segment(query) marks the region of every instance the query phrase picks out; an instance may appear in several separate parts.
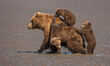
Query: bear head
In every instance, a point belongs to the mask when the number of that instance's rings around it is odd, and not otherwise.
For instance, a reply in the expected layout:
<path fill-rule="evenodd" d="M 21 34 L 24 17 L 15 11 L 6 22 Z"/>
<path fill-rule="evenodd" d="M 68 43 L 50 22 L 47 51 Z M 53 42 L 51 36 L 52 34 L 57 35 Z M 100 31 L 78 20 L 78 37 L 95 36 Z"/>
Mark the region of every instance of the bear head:
<path fill-rule="evenodd" d="M 36 12 L 38 13 L 35 13 L 33 17 L 32 17 L 30 21 L 32 21 L 28 24 L 28 28 L 31 29 L 36 29 L 36 28 L 44 30 L 42 29 L 44 29 L 46 17 L 44 13 Z"/>
<path fill-rule="evenodd" d="M 84 22 L 84 24 L 80 27 L 83 29 L 88 29 L 92 28 L 92 26 L 90 22 L 88 21 Z"/>
<path fill-rule="evenodd" d="M 54 16 L 57 17 L 59 17 L 62 13 L 62 9 L 57 9 Z"/>
<path fill-rule="evenodd" d="M 38 12 L 37 13 L 36 12 L 32 18 L 31 18 L 30 22 L 27 27 L 27 28 L 32 29 L 37 29 L 35 28 L 43 30 L 45 29 L 49 30 L 50 26 L 51 23 L 54 16 L 49 14 Z M 58 24 L 62 23 L 62 22 L 58 16 L 56 19 L 55 17 L 55 22 Z"/>

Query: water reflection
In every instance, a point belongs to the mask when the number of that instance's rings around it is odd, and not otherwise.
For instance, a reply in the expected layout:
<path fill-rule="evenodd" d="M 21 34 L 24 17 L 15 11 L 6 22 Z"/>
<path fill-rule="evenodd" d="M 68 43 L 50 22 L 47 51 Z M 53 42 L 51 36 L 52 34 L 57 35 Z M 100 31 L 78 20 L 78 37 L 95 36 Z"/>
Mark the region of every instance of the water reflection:
<path fill-rule="evenodd" d="M 29 51 L 19 51 L 16 53 L 30 53 L 43 54 L 53 54 L 50 52 L 44 52 L 40 53 L 33 51 L 35 52 Z M 66 55 L 71 55 L 75 53 L 70 52 L 61 52 L 61 54 Z"/>

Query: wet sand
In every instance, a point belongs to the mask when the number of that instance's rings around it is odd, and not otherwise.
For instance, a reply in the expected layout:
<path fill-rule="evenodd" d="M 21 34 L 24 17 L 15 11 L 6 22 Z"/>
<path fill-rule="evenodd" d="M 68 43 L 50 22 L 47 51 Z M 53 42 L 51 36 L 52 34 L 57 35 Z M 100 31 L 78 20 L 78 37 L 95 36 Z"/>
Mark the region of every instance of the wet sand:
<path fill-rule="evenodd" d="M 79 0 L 75 1 L 77 0 L 1 0 L 0 3 L 0 66 L 109 66 L 110 64 L 110 6 L 110 1 L 108 0 L 82 0 L 84 1 Z M 40 47 L 42 43 L 44 36 L 43 38 L 43 33 L 42 31 L 37 29 L 33 30 L 29 30 L 27 29 L 27 25 L 30 21 L 30 19 L 34 14 L 35 13 L 39 11 L 40 12 L 48 13 L 50 14 L 54 14 L 54 13 L 57 8 L 63 8 L 67 9 L 76 15 L 77 21 L 75 25 L 76 26 L 79 28 L 84 22 L 84 21 L 88 20 L 92 23 L 94 32 L 97 42 L 96 49 L 95 47 L 94 55 L 89 55 L 71 54 L 63 54 L 65 51 L 63 47 L 62 50 L 62 54 L 58 55 L 59 54 L 39 54 L 33 51 L 37 51 Z M 67 49 L 66 52 L 68 52 Z"/>

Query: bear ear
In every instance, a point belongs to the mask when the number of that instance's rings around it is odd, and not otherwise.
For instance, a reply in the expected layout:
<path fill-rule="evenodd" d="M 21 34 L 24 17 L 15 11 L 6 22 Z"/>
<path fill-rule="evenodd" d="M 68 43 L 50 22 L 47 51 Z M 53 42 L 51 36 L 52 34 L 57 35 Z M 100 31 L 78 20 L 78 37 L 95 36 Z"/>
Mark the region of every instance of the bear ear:
<path fill-rule="evenodd" d="M 57 8 L 56 10 L 57 12 L 61 11 L 61 8 Z"/>
<path fill-rule="evenodd" d="M 56 11 L 60 9 L 61 8 L 57 8 Z"/>
<path fill-rule="evenodd" d="M 91 24 L 92 23 L 88 22 L 88 25 L 91 26 Z"/>
<path fill-rule="evenodd" d="M 89 23 L 88 19 L 86 22 L 87 23 Z"/>
<path fill-rule="evenodd" d="M 92 24 L 88 21 L 84 22 L 89 25 L 87 26 L 90 26 Z"/>
<path fill-rule="evenodd" d="M 41 14 L 41 12 L 37 12 L 36 14 Z"/>
<path fill-rule="evenodd" d="M 92 28 L 92 26 L 90 22 L 88 22 L 88 27 Z"/>
<path fill-rule="evenodd" d="M 42 13 L 38 12 L 37 12 L 35 16 L 36 18 L 40 18 L 42 16 L 40 14 Z"/>

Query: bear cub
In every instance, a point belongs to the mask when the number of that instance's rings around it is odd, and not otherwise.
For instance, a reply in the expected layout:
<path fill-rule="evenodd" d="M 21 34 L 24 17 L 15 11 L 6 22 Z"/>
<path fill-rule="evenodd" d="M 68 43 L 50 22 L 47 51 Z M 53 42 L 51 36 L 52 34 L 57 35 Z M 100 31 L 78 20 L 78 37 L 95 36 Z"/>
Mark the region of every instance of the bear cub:
<path fill-rule="evenodd" d="M 57 9 L 55 15 L 55 17 L 60 17 L 61 16 L 65 19 L 60 18 L 61 20 L 65 22 L 65 24 L 69 26 L 73 26 L 76 22 L 76 18 L 74 14 L 69 11 L 65 9 Z"/>
<path fill-rule="evenodd" d="M 78 33 L 83 34 L 88 44 L 87 47 L 87 54 L 93 54 L 94 49 L 96 45 L 96 40 L 93 32 L 91 23 L 88 21 L 86 21 L 81 27 L 82 29 L 81 30 L 77 29 L 75 29 Z"/>

